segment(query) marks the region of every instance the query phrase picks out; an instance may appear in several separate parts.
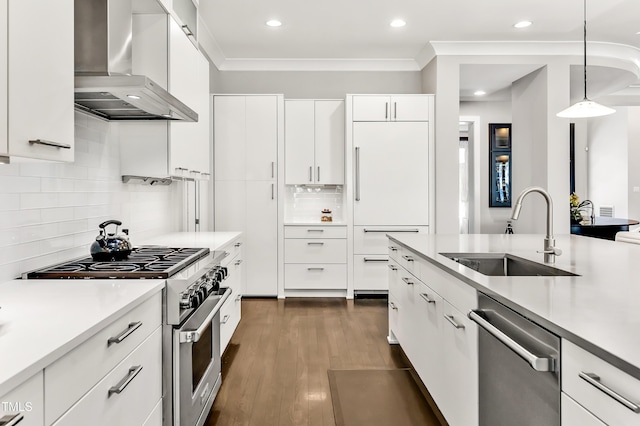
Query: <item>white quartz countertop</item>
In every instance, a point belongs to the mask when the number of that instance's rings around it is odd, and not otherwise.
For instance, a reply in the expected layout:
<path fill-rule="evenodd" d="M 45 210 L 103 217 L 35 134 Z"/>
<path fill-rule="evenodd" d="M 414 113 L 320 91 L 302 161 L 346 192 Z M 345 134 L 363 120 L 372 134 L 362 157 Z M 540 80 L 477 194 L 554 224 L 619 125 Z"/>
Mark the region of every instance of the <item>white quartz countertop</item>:
<path fill-rule="evenodd" d="M 318 221 L 287 221 L 283 224 L 286 226 L 344 226 L 348 225 L 345 222 L 335 221 L 326 222 Z"/>
<path fill-rule="evenodd" d="M 640 245 L 572 235 L 556 236 L 556 246 L 564 252 L 556 258 L 554 267 L 578 274 L 580 276 L 507 277 L 485 276 L 438 253 L 466 252 L 489 252 L 508 253 L 543 264 L 543 255 L 535 251 L 543 249 L 543 235 L 461 235 L 389 234 L 391 240 L 415 251 L 417 255 L 437 266 L 563 337 L 581 346 L 640 379 L 640 340 L 637 333 L 640 328 Z"/>
<path fill-rule="evenodd" d="M 14 280 L 0 284 L 0 396 L 4 394 L 78 345 L 120 316 L 162 289 L 166 281 L 159 280 Z"/>
<path fill-rule="evenodd" d="M 241 236 L 241 232 L 177 232 L 166 234 L 136 242 L 140 245 L 161 245 L 177 247 L 209 248 L 211 250 L 218 250 Z"/>

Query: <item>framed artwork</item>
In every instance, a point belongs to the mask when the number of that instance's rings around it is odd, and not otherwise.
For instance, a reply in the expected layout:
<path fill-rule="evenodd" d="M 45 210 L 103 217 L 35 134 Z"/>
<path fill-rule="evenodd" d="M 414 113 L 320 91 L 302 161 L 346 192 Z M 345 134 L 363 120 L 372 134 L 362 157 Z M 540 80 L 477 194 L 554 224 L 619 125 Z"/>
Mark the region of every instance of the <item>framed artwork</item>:
<path fill-rule="evenodd" d="M 511 171 L 512 157 L 511 148 L 512 138 L 511 123 L 489 123 L 489 167 L 490 171 L 489 178 L 489 207 L 511 207 L 511 183 L 512 175 Z"/>

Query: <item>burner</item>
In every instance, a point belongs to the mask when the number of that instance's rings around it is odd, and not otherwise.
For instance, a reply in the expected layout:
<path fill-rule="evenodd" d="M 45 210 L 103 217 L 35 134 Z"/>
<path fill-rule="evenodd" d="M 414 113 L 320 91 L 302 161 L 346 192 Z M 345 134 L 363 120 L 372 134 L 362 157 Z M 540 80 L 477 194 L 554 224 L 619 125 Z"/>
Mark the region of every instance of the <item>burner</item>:
<path fill-rule="evenodd" d="M 140 254 L 148 256 L 166 256 L 176 252 L 176 249 L 171 248 L 155 247 L 142 247 L 134 250 L 132 254 L 136 255 Z"/>
<path fill-rule="evenodd" d="M 126 263 L 135 263 L 146 264 L 152 262 L 159 261 L 159 256 L 131 254 L 126 261 Z"/>
<path fill-rule="evenodd" d="M 140 269 L 140 265 L 132 263 L 106 262 L 99 262 L 93 264 L 89 266 L 89 270 L 94 271 L 132 272 L 136 271 Z"/>
<path fill-rule="evenodd" d="M 51 273 L 52 272 L 76 272 L 88 270 L 86 266 L 87 265 L 70 263 L 71 264 L 65 264 L 57 266 L 50 268 Z"/>
<path fill-rule="evenodd" d="M 162 271 L 167 270 L 172 267 L 176 265 L 176 262 L 168 261 L 164 261 L 158 260 L 158 261 L 147 264 L 142 266 L 142 270 L 145 271 Z"/>

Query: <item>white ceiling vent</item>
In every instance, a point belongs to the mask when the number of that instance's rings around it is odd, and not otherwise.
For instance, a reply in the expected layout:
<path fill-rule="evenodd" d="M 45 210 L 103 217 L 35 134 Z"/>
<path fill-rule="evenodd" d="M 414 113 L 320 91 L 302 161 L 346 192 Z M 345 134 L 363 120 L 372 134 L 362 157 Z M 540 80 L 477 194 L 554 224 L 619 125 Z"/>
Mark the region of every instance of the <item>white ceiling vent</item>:
<path fill-rule="evenodd" d="M 603 205 L 599 207 L 599 216 L 602 217 L 613 217 L 614 211 L 614 206 L 612 205 Z"/>

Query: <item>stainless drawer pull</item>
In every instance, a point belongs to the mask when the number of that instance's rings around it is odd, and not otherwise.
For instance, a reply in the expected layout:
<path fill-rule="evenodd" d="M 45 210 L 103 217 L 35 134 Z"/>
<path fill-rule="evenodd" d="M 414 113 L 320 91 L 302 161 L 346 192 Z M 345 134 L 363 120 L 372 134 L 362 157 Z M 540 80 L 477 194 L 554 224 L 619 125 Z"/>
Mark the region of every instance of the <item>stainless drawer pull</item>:
<path fill-rule="evenodd" d="M 468 317 L 493 336 L 529 363 L 534 370 L 544 372 L 548 372 L 555 371 L 555 361 L 553 358 L 539 357 L 529 351 L 482 317 L 475 311 L 472 310 L 468 312 Z"/>
<path fill-rule="evenodd" d="M 308 242 L 307 245 L 324 245 L 324 242 Z"/>
<path fill-rule="evenodd" d="M 317 169 L 317 182 L 320 182 L 320 166 L 318 166 Z"/>
<path fill-rule="evenodd" d="M 427 303 L 431 304 L 431 303 L 435 304 L 436 302 L 436 300 L 435 299 L 431 299 L 428 294 L 424 293 L 420 293 L 420 295 Z"/>
<path fill-rule="evenodd" d="M 235 262 L 235 266 L 239 266 L 243 261 L 244 260 L 240 259 Z"/>
<path fill-rule="evenodd" d="M 175 170 L 180 171 L 187 171 L 190 169 L 181 167 L 176 167 Z"/>
<path fill-rule="evenodd" d="M 307 229 L 307 232 L 318 232 L 323 233 L 324 231 L 324 229 Z"/>
<path fill-rule="evenodd" d="M 386 102 L 385 105 L 385 119 L 388 119 L 389 117 L 389 102 Z"/>
<path fill-rule="evenodd" d="M 125 340 L 125 339 L 142 325 L 142 322 L 138 321 L 139 322 L 133 322 L 129 323 L 128 328 L 118 335 L 119 336 L 109 338 L 108 341 L 108 345 L 114 344 L 118 344 Z"/>
<path fill-rule="evenodd" d="M 408 262 L 413 262 L 414 260 L 411 256 L 407 255 L 403 255 L 402 258 L 406 260 Z"/>
<path fill-rule="evenodd" d="M 386 258 L 366 258 L 366 256 L 363 260 L 365 261 L 363 262 L 388 262 L 388 259 Z"/>
<path fill-rule="evenodd" d="M 325 269 L 322 267 L 310 267 L 306 269 L 309 271 L 322 271 Z"/>
<path fill-rule="evenodd" d="M 124 390 L 129 384 L 140 372 L 143 368 L 141 364 L 137 366 L 134 366 L 130 368 L 128 373 L 126 377 L 119 383 L 115 386 L 110 388 L 108 391 L 109 398 L 112 394 L 119 394 L 124 391 Z"/>
<path fill-rule="evenodd" d="M 182 25 L 181 27 L 184 33 L 189 37 L 195 36 L 194 35 L 193 33 L 187 25 Z"/>
<path fill-rule="evenodd" d="M 599 376 L 593 373 L 587 373 L 582 371 L 579 373 L 579 377 L 584 380 L 588 383 L 607 395 L 626 407 L 635 413 L 640 413 L 640 406 L 632 402 L 607 386 L 601 383 Z"/>
<path fill-rule="evenodd" d="M 239 247 L 242 245 L 242 242 L 238 242 L 234 244 L 234 247 L 238 248 Z"/>
<path fill-rule="evenodd" d="M 355 197 L 355 201 L 359 201 L 361 200 L 360 191 L 360 147 L 355 147 Z"/>
<path fill-rule="evenodd" d="M 394 102 L 394 119 L 397 119 L 397 102 Z"/>
<path fill-rule="evenodd" d="M 57 142 L 40 139 L 36 139 L 27 141 L 31 144 L 35 144 L 48 146 L 57 148 L 66 149 L 71 149 L 71 145 Z"/>
<path fill-rule="evenodd" d="M 408 285 L 414 285 L 414 283 L 411 279 L 407 277 L 403 277 L 402 280 L 403 281 Z"/>
<path fill-rule="evenodd" d="M 394 251 L 392 252 L 397 252 L 398 250 L 398 248 L 394 246 L 389 246 L 389 248 L 388 246 L 389 250 Z"/>
<path fill-rule="evenodd" d="M 275 162 L 271 162 L 271 178 L 274 178 L 275 176 Z"/>
<path fill-rule="evenodd" d="M 275 198 L 275 185 L 273 184 L 271 184 L 271 200 L 274 200 Z"/>
<path fill-rule="evenodd" d="M 398 310 L 398 309 L 394 302 L 390 302 L 389 305 L 393 310 Z"/>
<path fill-rule="evenodd" d="M 224 315 L 223 319 L 219 322 L 222 324 L 226 324 L 230 318 L 230 315 Z"/>
<path fill-rule="evenodd" d="M 414 233 L 418 233 L 420 229 L 370 229 L 364 228 L 363 231 L 365 233 Z"/>
<path fill-rule="evenodd" d="M 395 265 L 391 264 L 392 265 L 388 265 L 391 270 L 393 271 L 397 271 L 397 267 Z"/>
<path fill-rule="evenodd" d="M 242 299 L 242 295 L 240 294 L 236 297 L 235 301 L 237 302 L 241 300 Z"/>
<path fill-rule="evenodd" d="M 466 327 L 462 324 L 459 324 L 457 323 L 452 315 L 444 315 L 444 318 L 450 323 L 457 329 L 463 329 Z"/>
<path fill-rule="evenodd" d="M 22 413 L 18 413 L 16 414 L 7 414 L 0 418 L 0 426 L 14 426 L 21 422 L 24 418 L 23 414 Z"/>
<path fill-rule="evenodd" d="M 309 169 L 309 182 L 312 182 L 313 178 L 312 180 L 312 172 L 313 174 L 312 166 L 310 166 Z"/>

